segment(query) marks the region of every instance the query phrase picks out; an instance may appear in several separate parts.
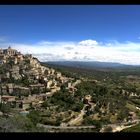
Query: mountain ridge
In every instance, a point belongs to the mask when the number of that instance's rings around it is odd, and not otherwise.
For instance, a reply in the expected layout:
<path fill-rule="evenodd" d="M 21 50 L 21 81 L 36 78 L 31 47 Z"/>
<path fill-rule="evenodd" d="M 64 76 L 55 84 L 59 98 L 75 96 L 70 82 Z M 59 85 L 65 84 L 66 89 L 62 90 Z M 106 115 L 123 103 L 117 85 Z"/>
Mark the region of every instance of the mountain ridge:
<path fill-rule="evenodd" d="M 97 67 L 102 68 L 140 68 L 140 65 L 131 65 L 113 62 L 108 62 L 92 61 L 50 61 L 46 62 L 43 62 L 43 63 L 59 65 L 66 66 L 73 66 L 78 68 L 78 67 L 80 68 L 87 67 L 85 68 L 89 67 L 87 68 L 93 68 Z"/>

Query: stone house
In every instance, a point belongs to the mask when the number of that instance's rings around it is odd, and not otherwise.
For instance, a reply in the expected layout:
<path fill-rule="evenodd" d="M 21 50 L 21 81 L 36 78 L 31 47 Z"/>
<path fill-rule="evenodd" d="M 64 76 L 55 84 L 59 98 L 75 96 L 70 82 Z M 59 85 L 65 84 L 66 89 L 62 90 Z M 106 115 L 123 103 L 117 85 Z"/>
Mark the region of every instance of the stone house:
<path fill-rule="evenodd" d="M 70 93 L 74 93 L 77 89 L 75 87 L 71 87 L 68 89 Z"/>
<path fill-rule="evenodd" d="M 24 58 L 22 54 L 17 54 L 14 58 L 13 56 L 13 60 L 14 64 L 21 63 L 22 60 L 23 62 Z"/>
<path fill-rule="evenodd" d="M 13 89 L 13 91 L 12 95 L 19 96 L 17 97 L 27 96 L 31 94 L 30 91 L 31 90 L 27 87 L 23 87 L 16 85 L 15 85 Z"/>
<path fill-rule="evenodd" d="M 48 92 L 46 93 L 47 97 L 51 97 L 54 93 L 52 92 Z"/>
<path fill-rule="evenodd" d="M 7 88 L 6 85 L 1 85 L 1 88 L 0 93 L 3 94 L 8 94 Z"/>
<path fill-rule="evenodd" d="M 40 65 L 39 61 L 35 58 L 31 58 L 30 61 L 30 66 L 32 67 L 39 68 L 40 66 Z"/>
<path fill-rule="evenodd" d="M 16 78 L 16 80 L 21 78 L 21 74 L 20 76 L 19 71 L 20 70 L 19 66 L 13 65 L 11 70 L 10 68 L 11 74 L 11 75 L 15 80 Z"/>
<path fill-rule="evenodd" d="M 8 72 L 6 72 L 6 78 L 10 78 L 10 73 Z"/>
<path fill-rule="evenodd" d="M 16 55 L 16 57 L 18 60 L 19 61 L 23 61 L 24 59 L 24 58 L 23 54 L 20 54 L 20 53 Z"/>
<path fill-rule="evenodd" d="M 0 54 L 0 64 L 3 64 L 7 62 L 6 60 L 6 56 L 4 54 Z"/>
<path fill-rule="evenodd" d="M 131 111 L 130 110 L 128 118 L 131 122 L 132 121 L 136 119 L 137 119 L 136 113 Z"/>
<path fill-rule="evenodd" d="M 46 67 L 45 66 L 41 66 L 40 68 L 39 66 L 39 72 L 40 74 L 44 74 L 46 70 Z"/>
<path fill-rule="evenodd" d="M 51 91 L 53 93 L 54 93 L 60 90 L 60 87 L 54 87 L 56 88 L 52 88 Z"/>
<path fill-rule="evenodd" d="M 3 54 L 3 50 L 4 49 L 0 48 L 0 54 Z"/>
<path fill-rule="evenodd" d="M 14 96 L 3 95 L 2 97 L 1 95 L 1 101 L 4 103 L 10 103 L 14 102 L 16 97 Z"/>
<path fill-rule="evenodd" d="M 10 94 L 14 93 L 13 92 L 13 85 L 14 84 L 10 83 L 6 85 L 7 87 L 7 92 Z"/>
<path fill-rule="evenodd" d="M 30 95 L 30 88 L 26 87 L 23 87 L 19 86 L 18 88 L 20 93 L 23 95 Z"/>
<path fill-rule="evenodd" d="M 22 109 L 27 110 L 25 109 L 29 109 L 31 104 L 32 104 L 32 102 L 28 100 L 24 100 L 23 102 L 22 100 Z"/>
<path fill-rule="evenodd" d="M 50 75 L 51 74 L 51 70 L 50 69 L 46 69 L 44 73 L 47 75 Z"/>
<path fill-rule="evenodd" d="M 83 100 L 84 103 L 89 104 L 90 104 L 90 103 L 92 100 L 92 96 L 90 95 L 85 95 L 84 99 Z"/>
<path fill-rule="evenodd" d="M 33 84 L 35 85 L 31 85 L 29 86 L 32 93 L 35 89 L 36 90 L 35 93 L 39 92 L 38 93 L 44 92 L 45 88 L 44 84 Z"/>
<path fill-rule="evenodd" d="M 2 61 L 4 59 L 4 55 L 2 54 L 0 54 L 0 60 Z"/>
<path fill-rule="evenodd" d="M 53 82 L 54 81 L 50 80 L 47 82 L 47 88 L 50 88 Z"/>
<path fill-rule="evenodd" d="M 14 59 L 14 64 L 17 64 L 18 62 L 18 60 L 16 56 Z"/>
<path fill-rule="evenodd" d="M 77 86 L 76 85 L 81 83 L 81 80 L 75 80 L 77 81 L 73 83 L 73 86 Z"/>
<path fill-rule="evenodd" d="M 52 75 L 54 75 L 55 71 L 54 69 L 50 69 L 51 72 L 49 73 Z"/>
<path fill-rule="evenodd" d="M 71 88 L 72 87 L 72 83 L 70 81 L 68 84 L 68 88 Z"/>
<path fill-rule="evenodd" d="M 57 72 L 56 75 L 57 78 L 60 78 L 62 76 L 60 72 Z"/>
<path fill-rule="evenodd" d="M 15 108 L 20 109 L 22 109 L 23 104 L 22 106 L 22 100 L 16 100 L 16 104 Z"/>

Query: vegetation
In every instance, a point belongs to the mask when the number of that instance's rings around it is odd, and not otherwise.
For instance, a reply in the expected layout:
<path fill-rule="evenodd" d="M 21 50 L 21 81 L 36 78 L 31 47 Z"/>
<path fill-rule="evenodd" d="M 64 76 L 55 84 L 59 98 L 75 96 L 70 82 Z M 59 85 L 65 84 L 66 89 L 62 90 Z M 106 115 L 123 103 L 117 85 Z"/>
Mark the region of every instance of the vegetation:
<path fill-rule="evenodd" d="M 140 123 L 130 128 L 125 129 L 120 132 L 140 132 Z"/>
<path fill-rule="evenodd" d="M 49 107 L 53 105 L 55 106 L 59 106 L 60 110 L 63 111 L 72 110 L 78 112 L 83 108 L 83 103 L 79 100 L 78 99 L 73 97 L 73 95 L 66 90 L 62 90 L 60 91 L 55 94 L 50 98 L 46 100 L 43 104 L 44 107 Z"/>
<path fill-rule="evenodd" d="M 0 110 L 1 112 L 6 113 L 10 112 L 10 108 L 11 109 L 9 104 L 0 103 Z"/>
<path fill-rule="evenodd" d="M 38 122 L 39 124 L 40 119 L 39 112 L 35 110 L 34 110 L 30 111 L 31 112 L 27 115 L 28 119 L 29 117 L 30 119 L 35 126 Z"/>
<path fill-rule="evenodd" d="M 64 75 L 68 77 L 73 77 L 75 82 L 79 78 L 81 79 L 81 83 L 75 86 L 74 92 L 72 92 L 67 88 L 68 82 L 64 84 L 59 83 L 61 88 L 62 89 L 51 96 L 43 99 L 44 102 L 39 106 L 35 107 L 31 107 L 29 110 L 29 114 L 26 116 L 17 115 L 17 113 L 13 114 L 14 110 L 9 104 L 0 103 L 0 110 L 4 115 L 0 119 L 0 132 L 28 132 L 39 131 L 36 125 L 39 123 L 47 125 L 58 126 L 62 125 L 62 123 L 68 124 L 72 120 L 78 117 L 81 112 L 84 111 L 83 116 L 81 114 L 81 120 L 75 125 L 95 126 L 95 132 L 99 132 L 103 125 L 106 125 L 114 123 L 116 124 L 134 120 L 140 118 L 140 114 L 138 108 L 140 105 L 140 77 L 139 79 L 140 73 L 139 69 L 102 69 L 95 69 L 67 67 L 63 66 L 47 65 L 49 67 L 54 68 L 59 71 Z M 37 87 L 29 91 L 21 93 L 15 90 L 14 95 L 18 97 L 31 95 L 43 93 L 47 92 L 51 92 L 51 89 L 45 88 L 45 87 L 41 89 Z M 7 79 L 3 80 L 5 84 L 5 82 L 17 84 L 28 87 L 32 83 L 27 76 L 24 76 L 20 79 L 16 80 L 11 77 L 9 82 Z M 139 131 L 139 124 L 131 128 L 125 129 L 124 132 Z M 0 74 L 3 74 L 7 69 L 11 67 L 11 62 L 6 66 L 0 67 Z M 105 132 L 111 132 L 112 128 L 110 127 L 106 127 Z M 43 84 L 44 82 L 41 78 L 39 83 Z M 130 112 L 135 114 L 134 118 L 130 113 Z M 13 117 L 10 116 L 12 112 Z M 89 128 L 87 131 L 91 131 Z M 26 63 L 29 64 L 28 60 Z M 52 79 L 53 77 L 48 78 Z M 30 69 L 29 67 L 26 69 Z M 56 81 L 58 80 L 56 77 Z M 89 99 L 86 98 L 89 97 Z"/>
<path fill-rule="evenodd" d="M 0 117 L 0 132 L 33 132 L 38 131 L 37 129 L 31 121 L 26 117 L 19 115 L 14 115 L 16 116 L 6 118 L 4 117 Z"/>
<path fill-rule="evenodd" d="M 76 87 L 77 89 L 75 93 L 72 97 L 73 99 L 74 97 L 76 101 L 80 103 L 87 104 L 86 102 L 83 102 L 83 100 L 86 95 L 90 95 L 92 101 L 90 102 L 94 105 L 93 109 L 90 105 L 86 110 L 86 114 L 84 115 L 84 119 L 82 123 L 82 124 L 87 125 L 89 125 L 94 124 L 98 126 L 97 128 L 101 128 L 104 124 L 116 123 L 120 123 L 126 121 L 124 120 L 129 120 L 129 112 L 131 111 L 135 112 L 138 117 L 140 116 L 138 111 L 135 106 L 140 107 L 139 98 L 140 97 L 135 97 L 135 99 L 132 95 L 131 97 L 132 93 L 139 95 L 140 83 L 139 85 L 140 81 L 139 75 L 140 76 L 139 68 L 117 69 L 112 69 L 94 68 L 90 69 L 86 68 L 79 68 L 63 66 L 48 64 L 47 66 L 55 68 L 63 74 L 69 76 L 76 78 L 81 78 L 83 79 L 82 83 L 78 84 Z M 63 102 L 65 101 L 66 103 L 68 98 L 69 100 L 67 104 L 72 101 L 71 100 L 69 96 L 63 96 L 69 94 L 67 93 L 69 92 L 65 91 L 64 92 L 60 92 L 51 98 L 48 102 L 44 102 L 45 106 L 47 107 L 51 105 L 58 105 L 57 108 L 57 112 L 62 111 L 67 111 L 62 107 L 73 110 L 72 109 L 71 105 L 70 108 Z M 111 128 L 107 128 L 106 132 L 108 132 L 112 131 Z"/>

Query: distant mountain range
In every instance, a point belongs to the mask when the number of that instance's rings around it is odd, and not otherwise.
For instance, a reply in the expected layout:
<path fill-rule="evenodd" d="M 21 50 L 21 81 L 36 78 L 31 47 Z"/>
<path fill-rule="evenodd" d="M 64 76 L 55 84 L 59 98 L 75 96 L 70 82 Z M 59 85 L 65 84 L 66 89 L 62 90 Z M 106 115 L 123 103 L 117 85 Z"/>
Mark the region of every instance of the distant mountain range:
<path fill-rule="evenodd" d="M 94 68 L 120 68 L 118 69 L 122 68 L 126 69 L 131 68 L 140 68 L 140 64 L 139 66 L 137 65 L 127 65 L 119 63 L 107 62 L 91 61 L 49 61 L 44 63 L 56 65 L 66 66 L 78 68 L 91 68 L 89 69 Z"/>

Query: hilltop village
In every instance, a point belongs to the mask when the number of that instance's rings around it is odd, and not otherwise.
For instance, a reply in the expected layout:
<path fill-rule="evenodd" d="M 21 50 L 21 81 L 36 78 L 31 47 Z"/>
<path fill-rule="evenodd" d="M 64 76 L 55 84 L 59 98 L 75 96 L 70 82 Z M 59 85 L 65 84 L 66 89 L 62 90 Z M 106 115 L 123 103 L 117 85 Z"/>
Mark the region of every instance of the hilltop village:
<path fill-rule="evenodd" d="M 0 49 L 0 132 L 71 132 L 116 132 L 126 130 L 126 131 L 136 126 L 139 131 L 140 117 L 140 86 L 139 69 L 137 75 L 125 70 L 126 73 L 113 71 L 108 72 L 106 71 L 94 70 L 92 74 L 88 70 L 64 67 L 63 66 L 57 67 L 41 62 L 30 54 L 23 54 L 14 49 L 9 46 L 7 49 Z"/>
<path fill-rule="evenodd" d="M 51 68 L 46 67 L 41 65 L 38 59 L 34 57 L 30 54 L 24 55 L 19 52 L 16 50 L 10 47 L 6 48 L 8 49 L 0 49 L 0 102 L 5 104 L 9 104 L 11 106 L 17 111 L 23 113 L 29 113 L 28 109 L 32 106 L 34 108 L 39 108 L 45 100 L 53 95 L 53 94 L 61 89 L 61 86 L 65 84 L 67 88 L 70 92 L 74 92 L 76 89 L 75 87 L 79 82 L 80 84 L 80 80 L 75 80 L 75 79 L 64 76 L 59 72 Z"/>

